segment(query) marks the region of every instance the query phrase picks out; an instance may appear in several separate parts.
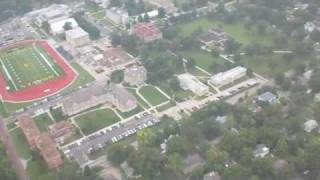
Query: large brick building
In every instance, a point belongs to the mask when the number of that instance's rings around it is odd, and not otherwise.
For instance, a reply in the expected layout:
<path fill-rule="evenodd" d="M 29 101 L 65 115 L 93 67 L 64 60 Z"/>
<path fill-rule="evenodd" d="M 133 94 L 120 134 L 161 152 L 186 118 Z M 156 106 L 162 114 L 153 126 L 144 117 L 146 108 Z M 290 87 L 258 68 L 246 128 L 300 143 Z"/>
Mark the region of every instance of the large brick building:
<path fill-rule="evenodd" d="M 132 33 L 139 37 L 140 38 L 147 42 L 150 42 L 159 39 L 163 38 L 162 37 L 162 33 L 158 27 L 152 23 L 146 22 L 142 22 L 144 23 L 138 23 L 134 25 L 132 29 Z"/>
<path fill-rule="evenodd" d="M 38 137 L 40 136 L 40 132 L 38 128 L 30 116 L 22 116 L 18 118 L 19 126 L 21 127 L 23 134 L 24 134 L 27 141 L 31 149 L 36 149 L 36 145 Z"/>

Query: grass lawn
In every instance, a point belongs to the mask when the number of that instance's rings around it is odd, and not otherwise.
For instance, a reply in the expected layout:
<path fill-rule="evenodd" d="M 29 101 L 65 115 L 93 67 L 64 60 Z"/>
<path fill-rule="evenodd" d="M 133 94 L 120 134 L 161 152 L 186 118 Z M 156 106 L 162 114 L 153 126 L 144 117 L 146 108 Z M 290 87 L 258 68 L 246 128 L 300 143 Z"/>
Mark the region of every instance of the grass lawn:
<path fill-rule="evenodd" d="M 140 106 L 138 106 L 138 107 L 131 111 L 127 112 L 122 112 L 118 110 L 117 110 L 120 115 L 124 118 L 128 118 L 135 115 L 136 114 L 137 114 L 143 111 L 143 108 Z"/>
<path fill-rule="evenodd" d="M 157 110 L 157 111 L 161 112 L 174 106 L 175 106 L 175 103 L 171 102 L 169 102 L 165 104 L 156 108 Z"/>
<path fill-rule="evenodd" d="M 271 55 L 267 56 L 259 56 L 255 57 L 249 56 L 242 56 L 240 61 L 244 66 L 249 67 L 255 72 L 264 76 L 269 77 L 273 77 L 277 75 L 277 73 L 283 73 L 288 71 L 293 68 L 302 63 L 304 63 L 305 62 L 300 60 L 302 59 L 292 59 L 288 60 L 284 59 L 281 55 Z"/>
<path fill-rule="evenodd" d="M 148 100 L 150 104 L 154 105 L 154 106 L 162 103 L 166 101 L 167 100 L 168 100 L 163 94 L 153 87 L 151 86 L 145 86 L 143 87 L 139 90 L 140 92 L 144 97 L 144 98 Z"/>
<path fill-rule="evenodd" d="M 67 118 L 64 114 L 62 109 L 60 106 L 59 108 L 51 109 L 50 108 L 50 112 L 55 121 L 58 122 L 64 120 L 68 119 Z"/>
<path fill-rule="evenodd" d="M 1 67 L 1 71 L 6 80 L 9 87 L 11 91 L 19 90 L 31 86 L 36 85 L 43 82 L 53 79 L 60 76 L 63 72 L 62 70 L 47 53 L 47 52 L 43 50 L 40 46 L 28 46 L 24 47 L 12 49 L 5 52 L 1 53 L 0 58 Z"/>
<path fill-rule="evenodd" d="M 75 118 L 76 123 L 78 124 L 81 129 L 85 134 L 89 134 L 94 132 L 105 127 L 113 124 L 119 121 L 120 120 L 112 110 L 108 109 L 99 109 L 101 110 L 92 111 L 76 117 Z"/>
<path fill-rule="evenodd" d="M 260 35 L 255 32 L 248 32 L 245 28 L 243 24 L 244 23 L 238 22 L 231 24 L 226 24 L 222 22 L 215 20 L 210 20 L 205 17 L 203 17 L 190 22 L 176 26 L 179 30 L 179 33 L 181 37 L 185 37 L 190 35 L 195 31 L 200 28 L 204 31 L 205 31 L 211 28 L 221 27 L 235 39 L 241 43 L 245 45 L 246 45 L 252 42 L 263 43 L 261 44 L 269 45 L 273 42 L 273 37 L 271 33 L 264 35 Z"/>
<path fill-rule="evenodd" d="M 11 137 L 18 154 L 20 156 L 25 159 L 27 159 L 31 158 L 31 153 L 32 153 L 27 142 L 23 133 L 21 129 L 19 128 L 17 128 L 10 132 Z"/>
<path fill-rule="evenodd" d="M 54 123 L 52 119 L 49 117 L 48 113 L 43 113 L 45 114 L 41 114 L 33 118 L 34 121 L 38 127 L 41 132 L 47 132 L 49 128 L 50 125 Z"/>
<path fill-rule="evenodd" d="M 99 20 L 104 19 L 105 15 L 105 10 L 101 10 L 99 11 L 90 13 L 93 15 L 91 16 L 93 16 L 97 19 Z"/>
<path fill-rule="evenodd" d="M 127 88 L 127 90 L 135 96 L 138 101 L 138 104 L 139 102 L 140 106 L 143 106 L 145 108 L 149 108 L 148 104 L 136 94 L 136 90 L 135 89 Z"/>
<path fill-rule="evenodd" d="M 179 54 L 187 59 L 191 59 L 191 58 L 195 60 L 195 64 L 201 68 L 209 72 L 210 73 L 212 73 L 210 69 L 214 63 L 221 64 L 222 64 L 226 61 L 218 57 L 214 57 L 209 53 L 204 51 L 199 48 L 200 49 L 196 49 L 189 51 L 183 51 L 179 52 Z"/>

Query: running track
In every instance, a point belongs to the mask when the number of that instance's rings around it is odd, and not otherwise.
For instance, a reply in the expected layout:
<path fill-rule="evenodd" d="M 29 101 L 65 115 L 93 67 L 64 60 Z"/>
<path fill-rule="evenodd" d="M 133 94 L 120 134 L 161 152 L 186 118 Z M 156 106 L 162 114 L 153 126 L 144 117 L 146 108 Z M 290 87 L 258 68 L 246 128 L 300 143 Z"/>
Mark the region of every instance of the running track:
<path fill-rule="evenodd" d="M 73 82 L 73 81 L 77 76 L 77 74 L 72 68 L 58 53 L 53 47 L 49 45 L 47 41 L 32 40 L 24 41 L 9 45 L 1 49 L 2 51 L 7 49 L 24 46 L 29 45 L 36 43 L 46 50 L 47 52 L 63 70 L 65 73 L 64 75 L 55 79 L 47 81 L 38 85 L 35 85 L 21 90 L 9 92 L 6 88 L 7 84 L 5 78 L 0 74 L 0 94 L 3 101 L 14 102 L 25 102 L 37 100 L 54 94 L 58 92 Z"/>

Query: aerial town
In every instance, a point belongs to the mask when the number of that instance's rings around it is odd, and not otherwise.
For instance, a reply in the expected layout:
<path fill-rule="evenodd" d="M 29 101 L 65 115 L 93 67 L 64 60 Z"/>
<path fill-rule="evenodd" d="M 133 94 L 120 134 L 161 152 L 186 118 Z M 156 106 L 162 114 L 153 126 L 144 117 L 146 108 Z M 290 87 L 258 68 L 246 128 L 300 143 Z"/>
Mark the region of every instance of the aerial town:
<path fill-rule="evenodd" d="M 320 180 L 320 0 L 0 0 L 0 179 L 7 180 L 303 180 Z"/>

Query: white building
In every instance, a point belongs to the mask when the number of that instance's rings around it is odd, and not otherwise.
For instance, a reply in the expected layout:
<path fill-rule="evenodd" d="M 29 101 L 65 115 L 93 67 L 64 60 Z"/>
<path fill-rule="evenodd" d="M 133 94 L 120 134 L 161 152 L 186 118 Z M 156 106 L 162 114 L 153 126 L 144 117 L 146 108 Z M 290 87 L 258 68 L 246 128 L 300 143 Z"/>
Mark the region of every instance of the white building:
<path fill-rule="evenodd" d="M 318 127 L 318 122 L 315 120 L 309 120 L 304 123 L 304 127 L 303 127 L 305 131 L 309 133 Z"/>
<path fill-rule="evenodd" d="M 79 26 L 78 28 L 72 29 L 65 32 L 66 37 L 66 41 L 74 48 L 88 44 L 90 41 L 89 34 L 81 28 Z"/>
<path fill-rule="evenodd" d="M 118 25 L 126 25 L 129 21 L 129 17 L 128 12 L 122 9 L 113 7 L 114 8 L 108 9 L 106 11 L 106 18 L 107 18 L 113 22 L 114 23 Z"/>
<path fill-rule="evenodd" d="M 124 81 L 130 84 L 131 85 L 140 85 L 144 83 L 147 79 L 147 70 L 142 66 L 132 66 L 130 67 L 125 69 L 124 74 Z"/>
<path fill-rule="evenodd" d="M 257 145 L 257 146 L 253 153 L 255 158 L 263 158 L 270 153 L 270 148 L 263 144 L 261 144 Z"/>
<path fill-rule="evenodd" d="M 73 29 L 78 27 L 79 26 L 77 22 L 76 22 L 74 18 L 65 17 L 61 17 L 61 18 L 54 19 L 49 21 L 50 29 L 51 33 L 54 35 L 60 34 L 65 32 L 64 27 L 64 26 L 66 23 L 70 23 L 70 24 Z"/>
<path fill-rule="evenodd" d="M 234 81 L 239 79 L 245 76 L 246 76 L 247 69 L 243 67 L 239 66 L 224 72 L 221 72 L 211 77 L 210 82 L 211 83 L 217 86 L 223 86 L 234 82 Z"/>
<path fill-rule="evenodd" d="M 195 94 L 199 96 L 202 96 L 209 92 L 209 87 L 204 84 L 197 79 L 197 78 L 192 75 L 188 73 L 186 73 L 178 76 L 178 78 L 181 88 L 185 90 L 189 90 L 193 92 Z"/>

